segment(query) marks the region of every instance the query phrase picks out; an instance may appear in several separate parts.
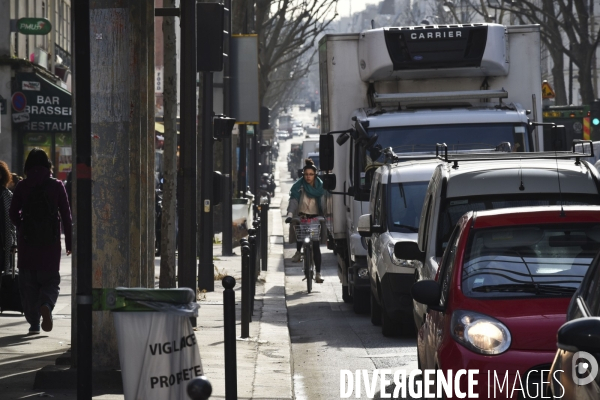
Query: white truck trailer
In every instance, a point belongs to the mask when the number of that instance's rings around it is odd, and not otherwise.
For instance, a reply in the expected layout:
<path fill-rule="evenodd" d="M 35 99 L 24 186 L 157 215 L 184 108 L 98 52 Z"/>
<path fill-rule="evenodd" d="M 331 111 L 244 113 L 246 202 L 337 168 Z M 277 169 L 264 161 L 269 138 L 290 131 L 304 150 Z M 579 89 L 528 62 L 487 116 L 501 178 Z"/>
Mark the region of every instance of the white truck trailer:
<path fill-rule="evenodd" d="M 505 26 L 496 24 L 460 24 L 446 25 L 393 27 L 368 30 L 358 34 L 326 34 L 319 43 L 322 131 L 320 149 L 321 170 L 329 172 L 322 177 L 329 192 L 324 200 L 329 234 L 328 247 L 337 254 L 338 274 L 343 286 L 343 299 L 347 302 L 353 301 L 355 312 L 368 312 L 370 299 L 366 241 L 357 233 L 357 223 L 360 216 L 369 212 L 369 196 L 372 174 L 383 158 L 381 150 L 390 147 L 398 154 L 434 151 L 436 143 L 446 143 L 449 149 L 500 148 L 518 152 L 543 150 L 542 128 L 531 124 L 541 121 L 540 29 L 538 25 Z"/>

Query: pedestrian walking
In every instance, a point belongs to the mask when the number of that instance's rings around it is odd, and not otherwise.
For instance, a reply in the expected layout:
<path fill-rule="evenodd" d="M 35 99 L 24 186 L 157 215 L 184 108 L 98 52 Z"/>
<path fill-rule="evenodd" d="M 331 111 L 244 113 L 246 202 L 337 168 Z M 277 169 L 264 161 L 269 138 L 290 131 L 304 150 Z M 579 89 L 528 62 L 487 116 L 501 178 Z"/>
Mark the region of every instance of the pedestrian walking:
<path fill-rule="evenodd" d="M 0 271 L 4 271 L 8 268 L 10 261 L 10 249 L 15 244 L 16 238 L 15 228 L 9 217 L 9 210 L 13 194 L 8 188 L 8 186 L 12 180 L 12 176 L 8 166 L 4 161 L 0 161 L 0 267 Z"/>
<path fill-rule="evenodd" d="M 27 321 L 30 325 L 29 334 L 40 334 L 40 318 L 42 319 L 41 328 L 47 332 L 53 330 L 52 313 L 59 294 L 60 275 L 59 270 L 61 254 L 60 229 L 60 221 L 63 223 L 65 236 L 66 254 L 71 255 L 71 213 L 66 191 L 62 181 L 52 178 L 52 164 L 45 152 L 39 148 L 35 148 L 30 151 L 24 166 L 25 179 L 19 183 L 15 189 L 9 212 L 10 218 L 17 229 L 17 238 L 19 282 L 23 310 Z"/>

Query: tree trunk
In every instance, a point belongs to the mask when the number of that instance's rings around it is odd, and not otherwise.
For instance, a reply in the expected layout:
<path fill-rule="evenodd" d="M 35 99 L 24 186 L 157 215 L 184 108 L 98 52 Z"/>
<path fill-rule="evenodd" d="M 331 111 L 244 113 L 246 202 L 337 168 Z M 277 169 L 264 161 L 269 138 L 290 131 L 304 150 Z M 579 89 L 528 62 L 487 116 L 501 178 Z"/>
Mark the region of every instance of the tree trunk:
<path fill-rule="evenodd" d="M 582 104 L 590 104 L 594 99 L 594 92 L 592 79 L 591 56 L 591 49 L 588 49 L 588 51 L 581 55 L 580 60 L 584 61 L 579 65 L 578 80 L 580 87 L 580 92 Z"/>
<path fill-rule="evenodd" d="M 563 52 L 548 45 L 548 49 L 550 54 L 553 61 L 552 73 L 553 79 L 553 88 L 555 92 L 555 105 L 567 105 L 567 96 L 565 84 L 564 67 L 564 61 L 563 56 Z"/>
<path fill-rule="evenodd" d="M 162 209 L 160 250 L 161 254 L 159 288 L 176 288 L 176 261 L 175 257 L 176 247 L 176 220 L 177 216 L 176 209 L 177 157 L 177 131 L 176 127 L 177 107 L 177 72 L 176 60 L 177 56 L 176 39 L 176 17 L 163 17 L 164 75 L 164 90 L 163 94 L 164 112 L 164 127 L 165 125 L 163 154 L 164 160 L 164 173 Z M 175 0 L 164 0 L 164 7 L 175 7 Z"/>

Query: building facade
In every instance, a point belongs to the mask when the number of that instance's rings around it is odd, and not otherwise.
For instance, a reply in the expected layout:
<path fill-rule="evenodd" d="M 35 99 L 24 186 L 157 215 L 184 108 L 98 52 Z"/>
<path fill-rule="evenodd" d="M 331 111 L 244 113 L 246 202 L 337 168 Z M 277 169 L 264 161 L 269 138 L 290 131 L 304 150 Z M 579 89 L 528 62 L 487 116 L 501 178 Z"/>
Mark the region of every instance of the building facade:
<path fill-rule="evenodd" d="M 54 164 L 54 175 L 59 179 L 65 180 L 72 167 L 72 111 L 71 88 L 71 0 L 0 0 L 0 159 L 6 162 L 14 172 L 21 174 L 27 153 L 34 147 L 40 147 L 46 151 Z"/>

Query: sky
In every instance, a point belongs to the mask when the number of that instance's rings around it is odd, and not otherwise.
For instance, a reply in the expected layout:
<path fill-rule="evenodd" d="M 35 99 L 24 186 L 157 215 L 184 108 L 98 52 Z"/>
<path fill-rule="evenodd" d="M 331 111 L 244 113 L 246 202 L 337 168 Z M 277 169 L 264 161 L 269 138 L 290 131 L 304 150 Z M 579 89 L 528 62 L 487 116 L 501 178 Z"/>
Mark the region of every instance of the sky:
<path fill-rule="evenodd" d="M 366 8 L 367 4 L 378 4 L 381 0 L 338 0 L 338 4 L 337 8 L 338 10 L 338 14 L 342 17 L 346 17 L 350 15 L 350 11 L 353 13 L 362 11 Z"/>

